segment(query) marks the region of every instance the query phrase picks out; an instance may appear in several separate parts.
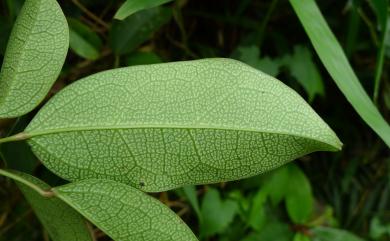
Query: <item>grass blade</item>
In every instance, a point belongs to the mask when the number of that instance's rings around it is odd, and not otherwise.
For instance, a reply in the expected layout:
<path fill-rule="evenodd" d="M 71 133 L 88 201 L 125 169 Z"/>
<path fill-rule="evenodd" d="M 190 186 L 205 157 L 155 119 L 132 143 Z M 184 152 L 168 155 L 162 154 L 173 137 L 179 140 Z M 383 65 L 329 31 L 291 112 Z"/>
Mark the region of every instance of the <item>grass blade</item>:
<path fill-rule="evenodd" d="M 323 64 L 347 99 L 365 122 L 383 139 L 386 144 L 390 147 L 390 127 L 373 103 L 359 81 L 348 61 L 339 43 L 327 24 L 314 0 L 290 0 L 291 3 L 313 45 Z"/>

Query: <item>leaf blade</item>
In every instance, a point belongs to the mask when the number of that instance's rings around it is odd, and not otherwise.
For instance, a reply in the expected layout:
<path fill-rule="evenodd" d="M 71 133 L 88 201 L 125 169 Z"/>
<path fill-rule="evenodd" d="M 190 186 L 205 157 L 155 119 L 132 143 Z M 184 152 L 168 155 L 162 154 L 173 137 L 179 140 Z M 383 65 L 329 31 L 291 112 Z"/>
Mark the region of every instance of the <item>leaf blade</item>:
<path fill-rule="evenodd" d="M 258 174 L 277 167 L 302 155 L 319 150 L 337 151 L 342 146 L 337 137 L 301 97 L 279 81 L 237 61 L 225 59 L 206 59 L 202 60 L 130 67 L 103 72 L 77 82 L 55 96 L 36 116 L 27 128 L 24 136 L 31 138 L 27 141 L 46 166 L 57 174 L 69 180 L 77 180 L 89 178 L 107 178 L 133 185 L 147 191 L 157 191 L 166 190 L 186 185 L 234 180 Z"/>
<path fill-rule="evenodd" d="M 293 8 L 301 22 L 313 45 L 322 62 L 344 95 L 364 121 L 378 134 L 386 144 L 390 147 L 390 127 L 368 96 L 351 67 L 341 47 L 327 24 L 314 0 L 289 0 Z"/>
<path fill-rule="evenodd" d="M 24 5 L 16 21 L 10 37 L 0 75 L 0 118 L 8 118 L 20 116 L 34 109 L 43 99 L 49 91 L 60 72 L 66 56 L 69 40 L 67 24 L 64 16 L 58 3 L 54 0 L 27 0 Z"/>
<path fill-rule="evenodd" d="M 69 35 L 70 33 L 69 40 L 70 48 L 77 54 L 82 57 L 92 60 L 96 60 L 100 55 L 99 51 L 102 45 L 102 42 L 99 36 L 88 27 L 76 19 L 68 18 L 69 30 Z"/>
<path fill-rule="evenodd" d="M 0 170 L 0 175 L 8 176 L 15 180 L 17 185 L 25 197 L 32 207 L 37 216 L 53 241 L 93 241 L 91 234 L 84 219 L 78 213 L 56 197 L 45 198 L 36 191 L 39 190 L 49 190 L 50 186 L 38 179 L 30 175 L 15 171 L 10 171 Z M 32 190 L 31 186 L 37 187 Z"/>
<path fill-rule="evenodd" d="M 115 53 L 115 54 L 120 55 L 129 53 L 134 50 L 144 42 L 156 31 L 163 25 L 167 23 L 171 18 L 172 14 L 171 9 L 163 7 L 155 7 L 157 8 L 147 9 L 139 12 L 127 18 L 123 21 L 114 21 L 111 29 L 109 38 L 111 47 Z M 125 31 L 125 35 L 123 34 Z"/>
<path fill-rule="evenodd" d="M 163 4 L 171 1 L 173 0 L 128 0 L 119 8 L 114 17 L 115 18 L 119 20 L 123 20 L 129 16 L 141 10 L 152 8 Z"/>
<path fill-rule="evenodd" d="M 157 200 L 132 187 L 123 184 L 108 180 L 91 180 L 68 184 L 64 186 L 57 187 L 53 189 L 57 196 L 81 213 L 112 238 L 115 240 L 127 241 L 138 240 L 148 240 L 197 241 L 197 239 L 185 223 L 172 211 Z"/>
<path fill-rule="evenodd" d="M 289 165 L 288 168 L 290 181 L 288 183 L 288 191 L 285 197 L 285 201 L 287 212 L 290 218 L 294 223 L 299 224 L 303 224 L 307 222 L 311 216 L 314 209 L 314 199 L 311 188 L 310 182 L 302 170 L 298 166 L 294 165 Z"/>

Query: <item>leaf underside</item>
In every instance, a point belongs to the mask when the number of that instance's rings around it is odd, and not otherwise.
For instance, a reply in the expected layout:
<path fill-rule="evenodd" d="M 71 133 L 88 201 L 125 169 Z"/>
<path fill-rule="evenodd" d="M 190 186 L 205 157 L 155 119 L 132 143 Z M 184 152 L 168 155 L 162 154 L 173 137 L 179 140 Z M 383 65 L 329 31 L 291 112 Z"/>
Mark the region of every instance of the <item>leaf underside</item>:
<path fill-rule="evenodd" d="M 66 20 L 58 3 L 54 0 L 26 0 L 24 5 L 14 25 L 8 44 L 0 75 L 0 118 L 7 118 L 20 116 L 31 111 L 42 101 L 50 89 L 59 74 L 65 59 L 68 47 L 69 35 Z"/>
<path fill-rule="evenodd" d="M 56 195 L 81 213 L 113 239 L 123 241 L 133 241 L 137 240 L 150 241 L 197 241 L 197 239 L 188 227 L 177 215 L 164 205 L 157 200 L 132 187 L 109 180 L 89 180 L 73 183 L 53 189 Z"/>
<path fill-rule="evenodd" d="M 188 184 L 198 184 L 219 182 L 238 179 L 258 174 L 277 167 L 300 156 L 319 150 L 332 151 L 340 149 L 341 143 L 333 132 L 298 94 L 276 79 L 237 61 L 226 59 L 206 59 L 201 60 L 131 67 L 102 72 L 83 79 L 69 86 L 55 96 L 47 105 L 43 107 L 26 129 L 26 135 L 31 137 L 28 142 L 34 152 L 48 168 L 63 178 L 74 181 L 91 178 L 106 178 L 118 181 L 152 192 L 167 190 Z"/>

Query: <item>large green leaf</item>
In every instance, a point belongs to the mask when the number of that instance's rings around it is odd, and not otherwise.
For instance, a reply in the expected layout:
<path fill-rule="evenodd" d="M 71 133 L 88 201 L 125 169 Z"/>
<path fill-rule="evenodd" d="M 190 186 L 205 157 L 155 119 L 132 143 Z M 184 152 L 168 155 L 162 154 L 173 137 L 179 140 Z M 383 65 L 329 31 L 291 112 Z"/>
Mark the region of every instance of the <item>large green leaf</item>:
<path fill-rule="evenodd" d="M 127 185 L 108 180 L 85 180 L 80 182 L 68 184 L 64 186 L 54 188 L 53 191 L 57 196 L 81 213 L 113 239 L 117 241 L 136 241 L 140 240 L 161 241 L 196 241 L 197 239 L 192 232 L 182 220 L 172 211 L 157 200 L 147 195 L 142 192 Z"/>
<path fill-rule="evenodd" d="M 26 0 L 24 5 L 14 25 L 7 47 L 0 75 L 0 118 L 6 118 L 20 116 L 30 111 L 38 105 L 46 95 L 59 74 L 65 59 L 68 47 L 69 35 L 66 20 L 58 3 L 54 0 Z"/>
<path fill-rule="evenodd" d="M 304 27 L 316 51 L 325 67 L 347 99 L 362 118 L 383 140 L 390 148 L 390 127 L 368 96 L 358 79 L 348 61 L 340 45 L 327 24 L 314 0 L 289 0 Z"/>
<path fill-rule="evenodd" d="M 37 216 L 47 231 L 53 241 L 92 241 L 91 234 L 83 217 L 62 201 L 55 197 L 43 197 L 46 196 L 51 196 L 50 192 L 46 192 L 43 190 L 49 190 L 50 186 L 35 177 L 20 172 L 0 170 L 0 175 L 6 176 L 14 179 L 26 198 L 33 208 Z"/>
<path fill-rule="evenodd" d="M 28 138 L 33 150 L 48 168 L 63 178 L 73 181 L 90 178 L 107 178 L 123 182 L 147 191 L 162 191 L 188 184 L 212 183 L 249 177 L 276 168 L 298 157 L 318 150 L 335 151 L 341 149 L 341 143 L 333 132 L 298 94 L 278 80 L 240 62 L 227 59 L 206 59 L 200 60 L 130 67 L 102 72 L 76 82 L 57 94 L 47 105 L 43 107 L 23 133 L 0 140 L 2 142 Z"/>
<path fill-rule="evenodd" d="M 173 0 L 127 0 L 119 9 L 116 13 L 114 17 L 115 18 L 121 20 L 122 20 L 135 13 L 141 10 L 152 8 L 163 4 L 171 1 Z"/>
<path fill-rule="evenodd" d="M 136 49 L 138 46 L 150 38 L 151 35 L 156 31 L 163 25 L 169 21 L 172 15 L 170 8 L 158 7 L 155 8 L 147 9 L 130 16 L 123 21 L 114 21 L 110 33 L 110 44 L 115 53 L 119 55 L 129 53 Z"/>

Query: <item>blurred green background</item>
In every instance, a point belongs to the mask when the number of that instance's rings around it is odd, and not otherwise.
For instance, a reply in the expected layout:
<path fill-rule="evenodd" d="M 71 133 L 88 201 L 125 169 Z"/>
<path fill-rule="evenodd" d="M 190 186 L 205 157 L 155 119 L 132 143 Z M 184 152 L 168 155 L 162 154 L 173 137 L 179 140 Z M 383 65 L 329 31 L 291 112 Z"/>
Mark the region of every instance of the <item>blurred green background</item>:
<path fill-rule="evenodd" d="M 323 241 L 390 240 L 390 151 L 383 142 L 361 119 L 338 89 L 318 58 L 303 28 L 288 1 L 278 0 L 267 1 L 255 0 L 176 0 L 162 6 L 140 11 L 121 21 L 112 19 L 123 0 L 61 0 L 60 4 L 68 20 L 70 31 L 70 50 L 61 76 L 52 89 L 47 99 L 69 84 L 85 76 L 104 70 L 126 66 L 204 58 L 225 57 L 238 59 L 281 80 L 302 95 L 338 135 L 344 144 L 343 151 L 336 153 L 314 153 L 270 173 L 240 181 L 196 187 L 192 186 L 155 195 L 159 199 L 178 213 L 202 241 L 308 241 Z M 343 48 L 362 84 L 369 94 L 373 93 L 375 72 L 381 35 L 389 35 L 385 44 L 385 59 L 377 103 L 378 108 L 388 121 L 390 114 L 390 73 L 388 69 L 390 57 L 390 27 L 384 32 L 378 26 L 378 16 L 370 0 L 317 0 L 318 4 L 324 16 Z M 26 201 L 13 183 L 0 177 L 0 241 L 50 240 Z M 34 157 L 25 142 L 5 143 L 0 148 L 2 159 L 11 163 L 8 167 L 31 173 L 52 185 L 58 185 L 65 182 L 51 173 Z M 24 0 L 0 0 L 0 63 L 3 57 L 9 35 Z M 18 119 L 0 120 L 0 136 L 22 131 L 35 113 L 31 113 Z M 94 230 L 98 241 L 111 240 L 98 230 Z"/>

